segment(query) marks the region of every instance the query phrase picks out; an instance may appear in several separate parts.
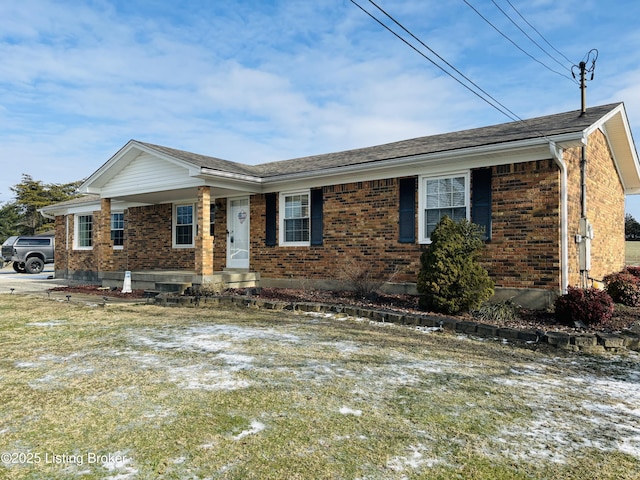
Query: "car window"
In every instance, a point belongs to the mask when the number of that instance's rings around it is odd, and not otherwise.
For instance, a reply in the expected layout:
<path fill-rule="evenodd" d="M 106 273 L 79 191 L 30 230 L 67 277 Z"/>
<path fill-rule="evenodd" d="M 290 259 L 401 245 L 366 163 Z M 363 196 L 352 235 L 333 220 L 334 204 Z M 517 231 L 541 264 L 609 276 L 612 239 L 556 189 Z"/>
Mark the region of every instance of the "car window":
<path fill-rule="evenodd" d="M 16 240 L 19 237 L 15 236 L 11 236 L 2 244 L 5 245 L 13 245 Z"/>
<path fill-rule="evenodd" d="M 21 246 L 49 246 L 50 244 L 50 239 L 48 238 L 23 238 L 18 240 L 16 244 L 16 245 Z"/>

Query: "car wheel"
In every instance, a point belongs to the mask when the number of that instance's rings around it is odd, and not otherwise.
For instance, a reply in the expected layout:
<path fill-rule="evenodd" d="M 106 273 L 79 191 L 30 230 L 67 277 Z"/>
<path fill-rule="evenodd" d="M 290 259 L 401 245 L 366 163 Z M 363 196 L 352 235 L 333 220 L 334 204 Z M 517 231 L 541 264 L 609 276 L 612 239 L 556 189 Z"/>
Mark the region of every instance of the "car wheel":
<path fill-rule="evenodd" d="M 25 265 L 25 269 L 27 273 L 32 274 L 38 274 L 42 272 L 44 268 L 44 261 L 37 257 L 32 257 L 26 261 Z"/>
<path fill-rule="evenodd" d="M 13 269 L 18 273 L 25 273 L 25 264 L 22 262 L 13 262 Z"/>

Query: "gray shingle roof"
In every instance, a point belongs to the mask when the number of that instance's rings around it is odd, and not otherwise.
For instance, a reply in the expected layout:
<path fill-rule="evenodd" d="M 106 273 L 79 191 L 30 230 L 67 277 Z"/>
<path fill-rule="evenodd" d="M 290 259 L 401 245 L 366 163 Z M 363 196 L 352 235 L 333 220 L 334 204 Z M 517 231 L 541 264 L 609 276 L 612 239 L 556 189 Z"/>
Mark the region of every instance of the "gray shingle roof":
<path fill-rule="evenodd" d="M 384 160 L 451 151 L 468 148 L 492 145 L 547 136 L 581 132 L 589 127 L 620 104 L 615 103 L 588 108 L 585 114 L 581 116 L 579 110 L 490 126 L 411 139 L 375 146 L 253 165 L 248 165 L 147 143 L 138 142 L 152 149 L 197 166 L 237 174 L 267 178 L 282 175 L 319 171 L 344 166 L 364 164 Z"/>
<path fill-rule="evenodd" d="M 171 148 L 143 142 L 136 142 L 154 150 L 168 155 L 199 167 L 210 168 L 210 169 L 243 175 L 257 175 L 256 167 L 214 157 L 207 156 Z"/>

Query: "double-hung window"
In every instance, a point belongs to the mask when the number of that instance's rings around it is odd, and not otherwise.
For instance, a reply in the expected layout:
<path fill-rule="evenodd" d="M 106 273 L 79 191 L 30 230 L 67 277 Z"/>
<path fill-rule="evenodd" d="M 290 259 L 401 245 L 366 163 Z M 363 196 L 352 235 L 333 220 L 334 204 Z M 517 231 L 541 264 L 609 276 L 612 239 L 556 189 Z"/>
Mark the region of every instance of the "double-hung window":
<path fill-rule="evenodd" d="M 91 249 L 93 246 L 93 215 L 76 215 L 75 218 L 76 223 L 75 227 L 76 235 L 75 247 L 78 249 Z"/>
<path fill-rule="evenodd" d="M 116 213 L 111 213 L 111 237 L 112 245 L 116 248 L 122 248 L 124 244 L 124 213 L 120 212 Z"/>
<path fill-rule="evenodd" d="M 280 195 L 280 210 L 281 214 L 280 237 L 280 241 L 281 245 L 298 246 L 306 246 L 310 244 L 310 192 L 306 192 L 284 193 Z"/>
<path fill-rule="evenodd" d="M 195 243 L 194 235 L 195 231 L 194 224 L 194 204 L 178 204 L 174 206 L 174 247 L 179 248 L 194 247 Z"/>
<path fill-rule="evenodd" d="M 469 173 L 462 173 L 448 176 L 430 177 L 422 177 L 420 185 L 420 199 L 421 203 L 420 220 L 420 243 L 430 243 L 430 237 L 438 223 L 445 215 L 455 221 L 469 218 Z"/>

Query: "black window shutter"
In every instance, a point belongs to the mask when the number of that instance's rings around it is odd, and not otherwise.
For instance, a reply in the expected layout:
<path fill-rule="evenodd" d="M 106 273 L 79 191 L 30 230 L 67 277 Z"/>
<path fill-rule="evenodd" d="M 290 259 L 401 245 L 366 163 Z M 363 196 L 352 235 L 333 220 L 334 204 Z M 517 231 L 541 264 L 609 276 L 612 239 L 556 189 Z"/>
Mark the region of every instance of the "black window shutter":
<path fill-rule="evenodd" d="M 472 175 L 472 199 L 471 212 L 472 222 L 484 228 L 483 240 L 491 240 L 491 225 L 492 208 L 491 210 L 492 195 L 491 186 L 492 172 L 491 168 L 473 170 Z"/>
<path fill-rule="evenodd" d="M 416 177 L 404 178 L 399 180 L 399 237 L 398 241 L 401 243 L 415 243 L 415 215 L 416 207 L 415 203 Z"/>
<path fill-rule="evenodd" d="M 323 191 L 321 187 L 317 189 L 312 189 L 310 193 L 311 207 L 311 228 L 310 245 L 323 245 Z"/>
<path fill-rule="evenodd" d="M 265 242 L 267 246 L 274 246 L 277 244 L 276 233 L 276 224 L 277 220 L 276 215 L 276 209 L 277 193 L 266 193 L 265 198 L 266 205 L 265 212 L 265 236 L 266 240 Z"/>

